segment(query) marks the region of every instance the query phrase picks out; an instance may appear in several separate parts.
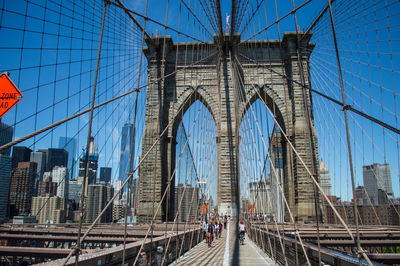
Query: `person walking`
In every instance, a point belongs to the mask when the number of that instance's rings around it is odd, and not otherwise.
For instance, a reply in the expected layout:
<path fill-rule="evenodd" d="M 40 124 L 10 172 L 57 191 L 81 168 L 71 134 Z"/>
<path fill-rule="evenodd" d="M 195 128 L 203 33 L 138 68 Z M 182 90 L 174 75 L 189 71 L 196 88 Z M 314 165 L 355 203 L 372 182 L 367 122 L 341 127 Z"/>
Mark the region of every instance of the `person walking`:
<path fill-rule="evenodd" d="M 207 238 L 206 235 L 208 231 L 208 223 L 206 220 L 203 225 L 203 231 L 204 233 L 203 237 L 206 238 L 206 242 L 207 242 Z"/>
<path fill-rule="evenodd" d="M 208 224 L 206 236 L 207 241 L 208 245 L 208 247 L 211 247 L 212 242 L 213 238 L 214 231 L 214 227 L 211 221 Z"/>
<path fill-rule="evenodd" d="M 219 227 L 219 238 L 221 238 L 222 234 L 222 223 L 220 220 L 218 225 Z"/>
<path fill-rule="evenodd" d="M 227 227 L 227 217 L 225 214 L 224 221 L 224 229 L 228 228 Z"/>
<path fill-rule="evenodd" d="M 217 240 L 219 237 L 220 232 L 219 228 L 219 224 L 217 221 L 215 224 L 215 236 Z"/>

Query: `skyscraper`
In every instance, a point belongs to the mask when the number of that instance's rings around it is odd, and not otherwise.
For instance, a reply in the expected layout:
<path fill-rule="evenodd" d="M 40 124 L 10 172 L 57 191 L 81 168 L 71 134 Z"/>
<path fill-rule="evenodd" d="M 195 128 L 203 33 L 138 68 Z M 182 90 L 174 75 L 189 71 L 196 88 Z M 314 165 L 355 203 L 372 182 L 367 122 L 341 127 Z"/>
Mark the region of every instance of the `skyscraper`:
<path fill-rule="evenodd" d="M 76 180 L 71 180 L 69 184 L 69 190 L 68 199 L 75 202 L 75 203 L 79 204 L 82 192 L 82 183 Z"/>
<path fill-rule="evenodd" d="M 0 207 L 0 219 L 5 219 L 6 217 L 6 213 L 8 200 L 9 190 L 10 181 L 11 167 L 11 159 L 12 158 L 7 155 L 0 154 Z"/>
<path fill-rule="evenodd" d="M 88 159 L 87 170 L 87 180 L 85 188 L 85 195 L 87 195 L 88 190 L 88 185 L 96 183 L 98 166 L 98 154 L 93 151 L 95 151 L 94 144 L 94 139 L 95 138 L 91 137 Z M 85 167 L 86 153 L 85 151 L 80 159 L 79 170 L 79 175 L 78 180 L 82 180 L 82 184 L 83 184 L 85 173 Z"/>
<path fill-rule="evenodd" d="M 88 158 L 87 177 L 87 184 L 95 184 L 96 182 L 97 173 L 98 165 L 98 154 L 89 154 Z M 84 177 L 85 172 L 85 158 L 86 154 L 82 154 L 84 155 L 80 158 L 79 175 L 80 177 Z"/>
<path fill-rule="evenodd" d="M 364 186 L 357 186 L 356 190 L 355 188 L 355 193 L 356 201 L 357 205 L 362 205 L 364 201 L 365 197 L 365 191 Z"/>
<path fill-rule="evenodd" d="M 53 181 L 51 176 L 47 176 L 46 178 L 38 182 L 37 195 L 38 196 L 46 196 L 46 194 L 50 195 L 51 196 L 56 196 L 57 194 L 57 183 Z"/>
<path fill-rule="evenodd" d="M 327 196 L 331 196 L 332 194 L 332 188 L 330 180 L 329 170 L 326 167 L 323 161 L 321 159 L 320 168 L 320 184 L 322 188 L 322 189 Z"/>
<path fill-rule="evenodd" d="M 35 190 L 36 190 L 39 183 L 39 182 L 43 180 L 43 175 L 45 171 L 46 167 L 46 154 L 42 152 L 31 152 L 30 157 L 30 161 L 32 162 L 36 162 L 37 164 L 37 169 L 35 178 L 35 182 L 34 186 Z M 37 191 L 35 191 L 35 195 L 39 195 L 37 193 Z"/>
<path fill-rule="evenodd" d="M 115 193 L 117 193 L 122 187 L 122 183 L 124 183 L 120 180 L 116 180 L 114 183 L 114 185 Z M 121 200 L 122 198 L 121 192 L 117 197 L 116 200 Z"/>
<path fill-rule="evenodd" d="M 254 212 L 255 214 L 266 215 L 269 217 L 271 214 L 271 206 L 273 206 L 273 204 L 274 200 L 271 200 L 270 185 L 270 179 L 268 178 L 269 179 L 258 181 L 253 181 L 249 183 L 250 200 L 250 204 L 254 206 Z"/>
<path fill-rule="evenodd" d="M 17 167 L 19 162 L 29 162 L 30 160 L 30 155 L 32 151 L 32 150 L 26 147 L 22 146 L 15 146 L 13 147 L 12 158 L 12 169 L 18 168 Z"/>
<path fill-rule="evenodd" d="M 270 164 L 270 176 L 271 198 L 274 199 L 271 203 L 272 205 L 272 211 L 274 215 L 277 222 L 284 222 L 284 218 L 285 208 L 284 199 L 282 194 L 283 184 L 283 177 L 284 173 L 283 164 L 282 136 L 280 130 L 275 127 L 271 135 L 271 141 L 269 149 L 270 149 L 271 160 L 274 164 Z"/>
<path fill-rule="evenodd" d="M 52 175 L 53 181 L 57 183 L 57 196 L 66 199 L 64 200 L 68 200 L 69 177 L 68 173 L 68 169 L 67 167 L 63 167 L 55 166 L 52 171 Z"/>
<path fill-rule="evenodd" d="M 64 137 L 60 137 L 59 140 L 59 146 L 57 146 L 61 149 L 65 149 L 68 153 L 68 165 L 67 165 L 69 173 L 70 179 L 74 179 L 75 178 L 74 173 L 75 164 L 76 154 L 76 142 L 75 138 Z"/>
<path fill-rule="evenodd" d="M 4 145 L 12 141 L 13 132 L 13 128 L 10 126 L 0 121 L 0 146 Z M 7 148 L 0 153 L 4 155 L 10 156 L 11 148 Z"/>
<path fill-rule="evenodd" d="M 111 183 L 111 172 L 112 168 L 110 167 L 100 167 L 100 175 L 99 180 L 100 182 Z"/>
<path fill-rule="evenodd" d="M 87 212 L 86 217 L 88 223 L 92 223 L 97 217 L 112 197 L 114 192 L 111 186 L 104 183 L 99 183 L 97 184 L 92 184 L 88 186 L 87 208 Z M 113 206 L 111 205 L 102 216 L 100 220 L 100 223 L 112 222 L 112 216 Z"/>
<path fill-rule="evenodd" d="M 129 168 L 130 150 L 132 138 L 133 129 L 133 125 L 131 124 L 125 124 L 122 129 L 121 144 L 120 162 L 119 167 L 119 180 L 125 180 L 127 177 L 127 173 L 129 172 Z M 134 152 L 133 150 L 132 161 L 132 168 L 133 170 L 134 156 Z"/>
<path fill-rule="evenodd" d="M 68 154 L 66 150 L 64 149 L 49 148 L 47 151 L 47 155 L 46 162 L 47 164 L 46 171 L 52 171 L 55 166 L 66 167 L 67 167 L 68 163 Z"/>
<path fill-rule="evenodd" d="M 393 198 L 393 193 L 391 179 L 390 168 L 389 164 L 384 164 L 374 163 L 373 165 L 369 165 L 363 166 L 363 177 L 364 185 L 366 193 L 366 199 L 365 203 L 368 204 L 372 203 L 374 205 L 383 204 L 379 202 L 379 190 L 384 191 L 388 198 Z"/>
<path fill-rule="evenodd" d="M 31 205 L 34 189 L 34 180 L 36 173 L 37 164 L 34 162 L 21 162 L 17 164 L 17 168 L 12 171 L 11 176 L 10 184 L 9 201 L 9 217 L 11 218 L 16 215 L 21 215 L 28 214 L 31 210 Z"/>
<path fill-rule="evenodd" d="M 46 195 L 44 196 L 33 197 L 32 202 L 32 215 L 36 216 L 38 223 L 43 224 L 49 221 L 54 222 L 58 224 L 65 222 L 65 199 L 55 196 Z"/>

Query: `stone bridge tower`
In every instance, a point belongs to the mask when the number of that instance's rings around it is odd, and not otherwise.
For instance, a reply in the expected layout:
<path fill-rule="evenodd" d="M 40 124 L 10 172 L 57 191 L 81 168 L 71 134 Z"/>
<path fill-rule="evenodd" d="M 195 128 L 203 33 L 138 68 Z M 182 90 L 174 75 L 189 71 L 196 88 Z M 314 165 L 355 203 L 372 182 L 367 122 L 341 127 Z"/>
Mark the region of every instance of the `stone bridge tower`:
<path fill-rule="evenodd" d="M 210 112 L 215 121 L 217 130 L 218 162 L 218 212 L 228 212 L 235 217 L 239 212 L 239 173 L 238 169 L 240 140 L 238 134 L 242 117 L 253 102 L 260 97 L 274 113 L 279 123 L 286 134 L 315 176 L 318 177 L 318 159 L 317 139 L 313 124 L 311 94 L 300 86 L 300 75 L 297 57 L 297 37 L 295 33 L 286 33 L 281 41 L 248 41 L 245 45 L 239 44 L 240 35 L 214 36 L 214 42 L 204 43 L 173 43 L 170 36 L 153 37 L 146 40 L 147 46 L 144 51 L 148 61 L 148 83 L 146 101 L 145 127 L 142 146 L 142 156 L 146 156 L 140 168 L 139 186 L 138 221 L 150 220 L 163 196 L 164 198 L 155 220 L 162 221 L 174 219 L 174 179 L 169 179 L 174 174 L 176 150 L 176 134 L 178 126 L 186 110 L 197 100 L 201 101 Z M 282 143 L 284 158 L 283 182 L 282 186 L 290 208 L 298 221 L 314 221 L 315 217 L 313 185 L 309 175 L 288 144 L 286 139 L 282 138 Z M 309 42 L 311 35 L 307 35 L 300 41 L 303 69 L 308 70 L 308 59 L 313 47 Z M 309 85 L 308 71 L 304 71 L 305 84 Z M 170 185 L 169 196 L 165 191 Z M 284 219 L 289 220 L 287 210 Z M 310 124 L 306 118 L 308 112 L 310 119 Z"/>

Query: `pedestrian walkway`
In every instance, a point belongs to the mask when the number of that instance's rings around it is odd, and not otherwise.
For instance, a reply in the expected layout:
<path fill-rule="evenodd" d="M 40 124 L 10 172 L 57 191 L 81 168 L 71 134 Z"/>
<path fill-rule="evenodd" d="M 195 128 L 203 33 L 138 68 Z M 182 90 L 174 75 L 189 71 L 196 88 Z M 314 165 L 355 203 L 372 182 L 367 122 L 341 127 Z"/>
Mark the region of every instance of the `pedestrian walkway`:
<path fill-rule="evenodd" d="M 240 245 L 235 230 L 236 223 L 232 222 L 228 224 L 228 228 L 222 231 L 222 237 L 213 241 L 212 247 L 208 247 L 205 240 L 200 243 L 187 252 L 170 265 L 221 265 L 225 266 L 232 265 L 252 265 L 250 266 L 259 265 L 278 265 L 270 258 L 249 239 L 246 237 L 244 245 Z"/>

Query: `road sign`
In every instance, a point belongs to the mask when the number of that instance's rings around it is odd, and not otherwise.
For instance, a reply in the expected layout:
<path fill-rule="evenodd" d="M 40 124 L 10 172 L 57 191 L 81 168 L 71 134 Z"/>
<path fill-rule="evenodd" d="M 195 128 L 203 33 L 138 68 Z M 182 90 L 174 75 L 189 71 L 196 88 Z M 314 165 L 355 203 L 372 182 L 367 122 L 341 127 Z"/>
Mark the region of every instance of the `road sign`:
<path fill-rule="evenodd" d="M 13 107 L 23 98 L 22 94 L 11 80 L 6 73 L 2 73 L 0 76 L 0 118 L 5 114 Z"/>

